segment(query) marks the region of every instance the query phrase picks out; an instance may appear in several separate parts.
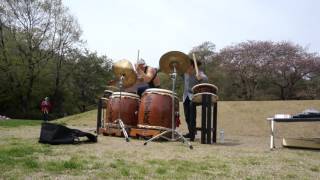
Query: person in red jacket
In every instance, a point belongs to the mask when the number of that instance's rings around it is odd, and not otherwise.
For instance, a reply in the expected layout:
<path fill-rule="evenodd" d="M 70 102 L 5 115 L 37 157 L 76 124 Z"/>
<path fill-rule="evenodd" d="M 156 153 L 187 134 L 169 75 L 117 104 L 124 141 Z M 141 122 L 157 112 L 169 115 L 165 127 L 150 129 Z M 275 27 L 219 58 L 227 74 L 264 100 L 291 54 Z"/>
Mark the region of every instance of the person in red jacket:
<path fill-rule="evenodd" d="M 51 108 L 51 103 L 49 102 L 49 98 L 47 97 L 45 97 L 41 103 L 41 113 L 42 111 L 44 121 L 48 121 L 48 114 Z"/>

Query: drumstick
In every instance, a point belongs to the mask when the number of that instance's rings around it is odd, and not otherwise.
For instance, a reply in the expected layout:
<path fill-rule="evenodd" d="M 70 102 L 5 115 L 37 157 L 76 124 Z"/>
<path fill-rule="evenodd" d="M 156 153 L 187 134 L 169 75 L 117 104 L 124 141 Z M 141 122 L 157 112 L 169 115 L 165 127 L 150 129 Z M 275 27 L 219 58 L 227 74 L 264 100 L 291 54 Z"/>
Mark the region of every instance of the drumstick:
<path fill-rule="evenodd" d="M 137 62 L 137 64 L 139 60 L 139 56 L 140 50 L 138 49 Z"/>
<path fill-rule="evenodd" d="M 198 68 L 196 60 L 195 53 L 193 53 L 193 59 L 196 73 L 196 76 L 200 75 L 199 74 Z"/>
<path fill-rule="evenodd" d="M 139 59 L 140 50 L 138 49 L 137 59 L 135 64 L 134 67 L 135 72 L 137 72 L 136 64 L 137 66 Z"/>

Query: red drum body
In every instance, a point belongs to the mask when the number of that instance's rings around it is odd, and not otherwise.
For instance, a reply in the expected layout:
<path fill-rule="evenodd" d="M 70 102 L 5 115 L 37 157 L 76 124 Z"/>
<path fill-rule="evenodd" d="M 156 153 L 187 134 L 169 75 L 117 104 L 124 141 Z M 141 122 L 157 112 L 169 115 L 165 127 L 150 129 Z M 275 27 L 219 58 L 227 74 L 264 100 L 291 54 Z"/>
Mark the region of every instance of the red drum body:
<path fill-rule="evenodd" d="M 102 104 L 102 108 L 105 109 L 106 109 L 108 103 L 108 99 L 103 97 L 102 99 L 101 97 Z"/>
<path fill-rule="evenodd" d="M 218 89 L 215 85 L 207 83 L 200 83 L 202 84 L 195 85 L 192 89 L 192 90 L 194 94 L 203 93 L 208 93 L 217 94 Z"/>
<path fill-rule="evenodd" d="M 120 117 L 123 123 L 127 126 L 137 126 L 138 119 L 139 103 L 139 96 L 135 94 L 129 93 L 121 92 L 121 101 L 120 98 L 120 92 L 114 92 L 110 97 L 108 101 L 106 122 L 108 124 L 113 124 L 115 120 L 119 119 L 119 110 L 121 113 Z"/>
<path fill-rule="evenodd" d="M 173 95 L 172 91 L 166 90 L 165 89 L 151 88 L 152 89 L 147 89 L 143 94 L 140 105 L 138 119 L 138 127 L 142 128 L 157 129 L 163 129 L 172 128 L 172 97 L 174 97 L 175 101 L 174 112 L 175 119 L 179 114 L 179 101 L 177 97 L 178 96 L 174 96 Z M 175 120 L 174 122 L 174 128 L 176 127 Z"/>

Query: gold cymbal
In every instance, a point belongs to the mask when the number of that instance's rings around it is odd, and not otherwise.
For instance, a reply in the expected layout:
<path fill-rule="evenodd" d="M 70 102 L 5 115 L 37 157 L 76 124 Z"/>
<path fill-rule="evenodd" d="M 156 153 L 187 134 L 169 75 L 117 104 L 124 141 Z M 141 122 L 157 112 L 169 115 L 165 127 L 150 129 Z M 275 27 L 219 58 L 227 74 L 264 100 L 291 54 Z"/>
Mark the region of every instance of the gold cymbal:
<path fill-rule="evenodd" d="M 181 74 L 185 73 L 190 65 L 190 59 L 185 53 L 178 51 L 172 51 L 165 53 L 160 59 L 160 70 L 163 72 L 168 74 L 173 72 L 174 67 L 174 65 L 178 74 Z"/>
<path fill-rule="evenodd" d="M 119 61 L 118 61 L 114 63 L 112 68 L 117 80 L 119 81 L 122 75 L 124 76 L 123 83 L 124 88 L 129 87 L 136 83 L 137 77 L 137 76 L 130 61 L 124 59 Z"/>

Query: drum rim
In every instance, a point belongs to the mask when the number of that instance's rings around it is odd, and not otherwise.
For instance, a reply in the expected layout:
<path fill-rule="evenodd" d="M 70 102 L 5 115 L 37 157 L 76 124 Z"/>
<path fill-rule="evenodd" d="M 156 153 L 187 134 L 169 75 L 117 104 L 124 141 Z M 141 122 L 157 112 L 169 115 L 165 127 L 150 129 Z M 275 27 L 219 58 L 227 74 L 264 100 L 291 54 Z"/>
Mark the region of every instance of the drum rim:
<path fill-rule="evenodd" d="M 139 96 L 137 94 L 125 92 L 121 92 L 121 96 L 124 97 L 130 97 L 139 99 Z M 119 97 L 120 96 L 120 92 L 113 92 L 111 96 L 110 97 L 110 98 L 115 97 Z"/>
<path fill-rule="evenodd" d="M 172 98 L 172 94 L 169 94 L 161 92 L 144 92 L 142 95 L 143 98 L 146 94 L 155 94 L 167 96 L 171 98 Z M 177 95 L 174 96 L 175 99 L 179 99 Z"/>
<path fill-rule="evenodd" d="M 194 89 L 200 86 L 210 86 L 216 89 L 216 91 L 218 91 L 218 87 L 212 84 L 208 83 L 201 83 L 199 84 L 198 84 L 194 86 L 193 85 L 192 91 L 194 91 Z"/>
<path fill-rule="evenodd" d="M 115 91 L 109 90 L 104 90 L 104 92 L 109 92 L 113 93 Z"/>
<path fill-rule="evenodd" d="M 165 89 L 157 88 L 149 88 L 148 90 L 147 88 L 143 94 L 146 93 L 156 93 L 157 92 L 162 93 L 166 93 L 171 96 L 172 96 L 173 92 L 173 91 Z M 177 93 L 174 93 L 174 96 L 177 97 Z"/>
<path fill-rule="evenodd" d="M 172 91 L 170 90 L 159 88 L 149 88 L 145 90 L 145 92 L 152 91 L 162 91 L 167 92 L 172 94 Z"/>

